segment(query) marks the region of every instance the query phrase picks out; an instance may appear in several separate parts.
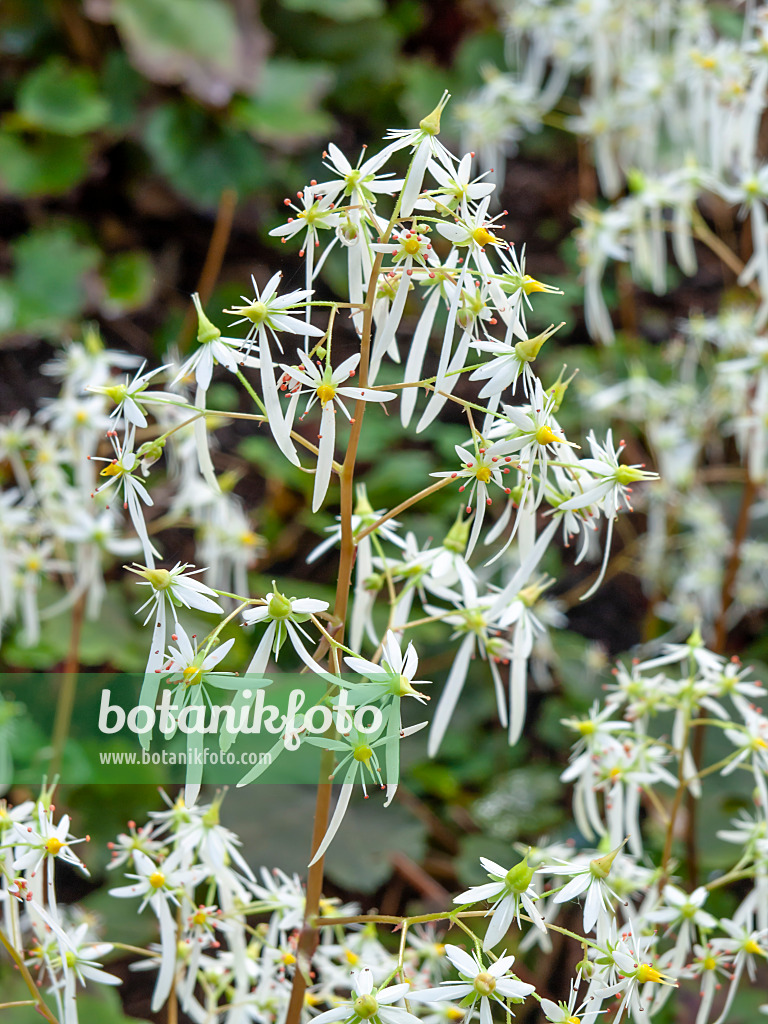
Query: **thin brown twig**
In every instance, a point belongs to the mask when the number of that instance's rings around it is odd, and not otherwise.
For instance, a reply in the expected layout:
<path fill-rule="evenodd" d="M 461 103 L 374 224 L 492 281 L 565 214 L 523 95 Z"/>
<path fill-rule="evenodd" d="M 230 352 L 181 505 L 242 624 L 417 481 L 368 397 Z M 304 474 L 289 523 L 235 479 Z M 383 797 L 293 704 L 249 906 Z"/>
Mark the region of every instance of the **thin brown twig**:
<path fill-rule="evenodd" d="M 237 193 L 232 189 L 225 189 L 221 194 L 215 222 L 202 270 L 198 280 L 197 289 L 203 307 L 209 301 L 220 272 L 230 235 L 237 202 Z M 180 331 L 178 342 L 180 351 L 184 352 L 192 339 L 197 325 L 197 315 L 193 306 L 189 306 Z"/>

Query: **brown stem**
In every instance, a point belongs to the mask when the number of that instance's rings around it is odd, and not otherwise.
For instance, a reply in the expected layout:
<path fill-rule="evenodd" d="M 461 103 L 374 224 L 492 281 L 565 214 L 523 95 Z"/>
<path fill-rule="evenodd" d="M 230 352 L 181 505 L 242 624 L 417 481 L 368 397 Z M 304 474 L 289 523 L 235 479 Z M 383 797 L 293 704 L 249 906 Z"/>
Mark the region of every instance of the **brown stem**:
<path fill-rule="evenodd" d="M 345 458 L 340 471 L 340 494 L 341 536 L 339 569 L 333 617 L 340 623 L 337 638 L 342 641 L 347 614 L 351 577 L 356 551 L 356 539 L 351 525 L 354 506 L 354 469 L 365 410 L 365 401 L 357 400 Z M 308 870 L 304 923 L 298 945 L 299 954 L 285 1024 L 299 1024 L 306 988 L 306 972 L 319 940 L 319 932 L 313 921 L 318 911 L 324 876 L 324 858 L 320 858 Z M 311 851 L 313 856 L 318 848 L 327 829 L 332 786 L 327 780 L 333 769 L 334 753 L 324 750 L 317 792 Z M 373 318 L 373 305 L 377 280 L 383 260 L 383 254 L 378 252 L 371 270 L 361 336 L 361 356 L 359 368 L 359 384 L 362 389 L 367 386 Z M 337 649 L 331 649 L 331 670 L 338 667 Z"/>
<path fill-rule="evenodd" d="M 220 272 L 230 235 L 237 201 L 237 193 L 232 189 L 225 189 L 221 194 L 215 222 L 204 263 L 198 282 L 197 288 L 203 308 L 210 297 Z M 186 350 L 195 332 L 197 324 L 197 316 L 194 306 L 189 306 L 179 336 L 179 347 L 182 352 Z"/>
<path fill-rule="evenodd" d="M 33 979 L 21 955 L 10 943 L 2 930 L 0 930 L 0 942 L 18 969 L 28 989 L 36 1004 L 37 1012 L 51 1024 L 60 1024 L 46 1004 Z"/>

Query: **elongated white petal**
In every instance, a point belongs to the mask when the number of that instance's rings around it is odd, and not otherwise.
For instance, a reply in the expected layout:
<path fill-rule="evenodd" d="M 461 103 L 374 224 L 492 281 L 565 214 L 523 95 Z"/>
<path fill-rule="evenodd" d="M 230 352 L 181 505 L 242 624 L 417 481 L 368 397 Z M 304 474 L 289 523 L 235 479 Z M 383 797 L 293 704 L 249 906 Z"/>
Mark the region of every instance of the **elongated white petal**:
<path fill-rule="evenodd" d="M 324 405 L 322 413 L 320 439 L 317 466 L 313 493 L 312 508 L 313 512 L 317 512 L 320 508 L 326 495 L 330 480 L 335 444 L 335 415 L 333 403 L 329 401 Z"/>

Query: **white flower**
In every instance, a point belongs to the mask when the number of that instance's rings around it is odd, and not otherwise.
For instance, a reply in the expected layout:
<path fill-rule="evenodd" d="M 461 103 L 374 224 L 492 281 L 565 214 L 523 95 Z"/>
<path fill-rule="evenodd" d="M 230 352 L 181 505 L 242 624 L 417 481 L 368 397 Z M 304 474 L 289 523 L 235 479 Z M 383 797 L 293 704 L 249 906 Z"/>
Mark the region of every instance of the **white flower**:
<path fill-rule="evenodd" d="M 345 657 L 346 664 L 356 672 L 366 677 L 374 685 L 366 702 L 371 703 L 379 698 L 373 694 L 381 696 L 392 694 L 398 697 L 413 696 L 421 703 L 426 703 L 430 698 L 413 689 L 414 676 L 418 667 L 418 658 L 413 644 L 409 643 L 404 658 L 401 651 L 399 643 L 394 633 L 390 629 L 382 642 L 382 656 L 381 663 L 377 664 L 358 657 Z M 420 686 L 429 681 L 419 681 Z M 365 685 L 364 692 L 370 689 Z"/>
<path fill-rule="evenodd" d="M 412 156 L 401 195 L 399 212 L 401 217 L 410 216 L 421 191 L 425 172 L 431 158 L 438 158 L 448 169 L 453 169 L 454 157 L 437 139 L 440 129 L 441 115 L 450 98 L 450 93 L 444 92 L 438 105 L 431 113 L 421 120 L 418 129 L 396 130 L 389 130 L 386 138 L 394 141 L 383 151 L 388 155 L 397 150 L 408 146 L 412 147 Z"/>
<path fill-rule="evenodd" d="M 198 346 L 179 368 L 173 382 L 174 384 L 188 377 L 194 372 L 199 391 L 204 393 L 208 390 L 214 366 L 219 363 L 232 373 L 236 373 L 244 358 L 239 349 L 240 343 L 237 339 L 222 337 L 221 332 L 207 317 L 204 313 L 198 293 L 194 293 L 192 297 L 198 316 L 199 327 L 197 337 Z"/>
<path fill-rule="evenodd" d="M 352 418 L 340 398 L 363 401 L 386 402 L 397 397 L 395 393 L 367 388 L 348 387 L 344 384 L 354 373 L 361 356 L 356 354 L 341 363 L 336 370 L 331 370 L 329 363 L 319 369 L 306 354 L 298 350 L 299 368 L 282 366 L 289 379 L 296 382 L 292 390 L 292 403 L 288 419 L 292 420 L 298 397 L 302 394 L 310 394 L 304 415 L 319 401 L 322 408 L 317 467 L 315 475 L 312 508 L 315 513 L 322 504 L 329 485 L 335 445 L 335 416 L 337 405 L 351 422 Z"/>
<path fill-rule="evenodd" d="M 619 847 L 606 855 L 580 862 L 542 865 L 541 871 L 556 875 L 568 875 L 571 879 L 552 897 L 554 904 L 563 903 L 581 896 L 586 893 L 584 908 L 583 924 L 585 933 L 593 931 L 601 917 L 612 917 L 614 902 L 621 900 L 606 880 L 613 863 L 621 848 Z"/>
<path fill-rule="evenodd" d="M 161 951 L 161 963 L 151 1005 L 152 1011 L 156 1012 L 162 1007 L 170 992 L 174 979 L 177 958 L 176 925 L 169 904 L 179 905 L 179 898 L 183 896 L 188 886 L 193 887 L 206 876 L 207 869 L 200 867 L 187 870 L 180 869 L 178 854 L 173 854 L 158 866 L 139 849 L 134 852 L 135 873 L 125 876 L 134 880 L 132 884 L 109 890 L 110 895 L 119 898 L 142 897 L 139 913 L 148 903 L 156 916 L 160 927 Z"/>
<path fill-rule="evenodd" d="M 125 383 L 106 386 L 92 385 L 87 386 L 86 390 L 104 394 L 115 403 L 115 408 L 110 415 L 119 421 L 123 417 L 126 422 L 140 428 L 146 428 L 147 422 L 143 403 L 154 401 L 165 403 L 186 404 L 182 398 L 170 395 L 162 391 L 148 391 L 147 386 L 152 379 L 167 369 L 168 364 L 142 374 L 145 364 L 144 362 L 131 381 L 126 377 Z"/>
<path fill-rule="evenodd" d="M 514 956 L 503 956 L 489 966 L 483 965 L 475 953 L 471 956 L 456 946 L 446 944 L 446 955 L 463 979 L 459 982 L 446 981 L 436 988 L 411 992 L 409 998 L 411 1002 L 425 1003 L 461 1000 L 466 1000 L 468 1007 L 467 1017 L 471 1016 L 478 1001 L 480 1005 L 480 1024 L 491 1024 L 492 1016 L 490 1003 L 491 999 L 508 1011 L 508 1001 L 521 1002 L 534 991 L 534 986 L 520 981 L 514 975 L 508 976 L 511 967 L 515 960 Z"/>
<path fill-rule="evenodd" d="M 520 915 L 523 910 L 541 932 L 547 932 L 544 920 L 534 903 L 538 895 L 531 883 L 535 870 L 527 865 L 527 857 L 508 870 L 488 858 L 481 857 L 480 862 L 493 881 L 472 887 L 454 898 L 454 903 L 464 905 L 481 901 L 495 900 L 489 912 L 491 917 L 482 948 L 489 949 L 497 945 L 505 936 L 513 919 L 520 925 Z"/>
<path fill-rule="evenodd" d="M 410 986 L 408 982 L 376 990 L 373 984 L 373 974 L 367 967 L 353 974 L 352 994 L 355 998 L 341 1005 L 326 1011 L 313 1018 L 313 1024 L 332 1024 L 332 1022 L 345 1021 L 356 1024 L 361 1021 L 372 1021 L 376 1024 L 420 1024 L 419 1019 L 403 1008 L 390 1005 L 402 998 L 409 992 Z"/>
<path fill-rule="evenodd" d="M 478 438 L 475 442 L 475 453 L 459 445 L 455 445 L 455 450 L 462 463 L 462 469 L 455 471 L 441 471 L 430 475 L 441 478 L 461 479 L 470 482 L 470 492 L 467 500 L 466 511 L 469 515 L 472 511 L 472 505 L 476 493 L 478 500 L 472 529 L 464 558 L 469 558 L 479 538 L 484 519 L 486 506 L 492 503 L 487 484 L 493 483 L 506 494 L 510 494 L 510 488 L 502 476 L 510 471 L 508 464 L 512 462 L 511 452 L 515 451 L 521 446 L 515 441 L 504 440 L 489 444 Z M 467 485 L 465 481 L 458 490 L 463 493 Z"/>
<path fill-rule="evenodd" d="M 115 457 L 111 459 L 94 456 L 87 456 L 92 461 L 99 461 L 108 463 L 100 473 L 101 477 L 107 477 L 107 481 L 95 490 L 94 494 L 100 493 L 104 490 L 113 487 L 118 491 L 122 488 L 124 500 L 123 507 L 128 510 L 132 523 L 141 542 L 147 564 L 152 565 L 154 557 L 160 555 L 149 539 L 141 505 L 153 506 L 153 501 L 144 484 L 139 481 L 134 474 L 139 468 L 140 460 L 133 450 L 135 427 L 128 427 L 122 444 L 118 439 L 116 431 L 108 431 Z"/>
<path fill-rule="evenodd" d="M 267 594 L 262 605 L 246 610 L 243 614 L 244 623 L 248 624 L 268 622 L 268 626 L 246 671 L 246 675 L 263 675 L 267 665 L 270 651 L 274 650 L 276 658 L 284 641 L 287 637 L 302 660 L 314 671 L 320 672 L 319 666 L 311 657 L 302 643 L 301 636 L 309 639 L 298 623 L 307 620 L 313 613 L 325 611 L 329 608 L 328 602 L 306 598 L 289 598 L 275 590 Z"/>

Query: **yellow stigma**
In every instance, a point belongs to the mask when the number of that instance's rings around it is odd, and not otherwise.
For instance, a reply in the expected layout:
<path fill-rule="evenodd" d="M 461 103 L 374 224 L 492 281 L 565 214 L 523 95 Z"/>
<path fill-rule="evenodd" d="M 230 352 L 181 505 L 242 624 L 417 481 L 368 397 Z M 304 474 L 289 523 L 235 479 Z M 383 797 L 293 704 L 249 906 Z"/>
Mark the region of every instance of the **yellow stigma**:
<path fill-rule="evenodd" d="M 663 982 L 663 975 L 650 964 L 641 964 L 636 971 L 636 977 L 638 982 L 642 984 L 647 982 L 658 983 Z"/>
<path fill-rule="evenodd" d="M 165 883 L 165 877 L 163 873 L 159 871 L 154 871 L 149 877 L 149 882 L 152 887 L 156 889 L 159 889 L 163 887 Z"/>
<path fill-rule="evenodd" d="M 122 467 L 117 462 L 112 462 L 101 470 L 100 475 L 107 477 L 122 475 L 123 471 Z"/>
<path fill-rule="evenodd" d="M 420 249 L 420 240 L 415 236 L 411 236 L 410 238 L 406 238 L 403 242 L 403 250 L 409 255 L 415 255 L 419 253 Z"/>
<path fill-rule="evenodd" d="M 483 227 L 478 227 L 472 233 L 472 238 L 480 247 L 484 247 L 489 244 L 496 244 L 499 240 L 494 234 Z"/>
<path fill-rule="evenodd" d="M 345 957 L 348 963 L 353 966 L 357 964 L 359 960 L 359 956 L 350 950 L 345 950 Z"/>
<path fill-rule="evenodd" d="M 475 472 L 476 477 L 480 482 L 486 483 L 490 481 L 492 476 L 492 472 L 490 467 L 483 465 L 476 467 Z"/>
<path fill-rule="evenodd" d="M 545 292 L 549 290 L 547 286 L 538 281 L 530 275 L 524 275 L 522 285 L 526 295 L 537 292 Z"/>
<path fill-rule="evenodd" d="M 196 925 L 204 925 L 207 920 L 207 915 L 204 909 L 200 909 L 194 914 L 192 918 L 192 922 Z"/>
<path fill-rule="evenodd" d="M 754 939 L 750 938 L 744 945 L 743 949 L 747 953 L 755 955 L 765 955 L 765 952 Z"/>
<path fill-rule="evenodd" d="M 336 391 L 336 387 L 332 383 L 324 382 L 317 387 L 317 395 L 322 405 L 324 406 L 335 397 Z"/>
<path fill-rule="evenodd" d="M 64 846 L 65 844 L 55 837 L 50 837 L 45 844 L 46 851 L 52 856 L 56 856 Z"/>
<path fill-rule="evenodd" d="M 550 427 L 546 425 L 542 425 L 537 430 L 535 434 L 535 438 L 538 444 L 543 446 L 558 441 L 559 439 L 553 432 Z"/>
<path fill-rule="evenodd" d="M 580 1024 L 580 1018 L 574 1015 L 566 1018 L 563 1024 Z"/>
<path fill-rule="evenodd" d="M 717 962 L 715 958 L 711 956 L 704 957 L 702 964 L 703 968 L 707 970 L 714 970 L 717 966 Z"/>

